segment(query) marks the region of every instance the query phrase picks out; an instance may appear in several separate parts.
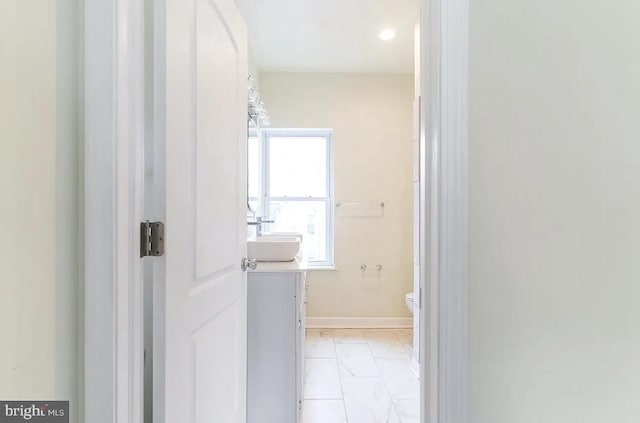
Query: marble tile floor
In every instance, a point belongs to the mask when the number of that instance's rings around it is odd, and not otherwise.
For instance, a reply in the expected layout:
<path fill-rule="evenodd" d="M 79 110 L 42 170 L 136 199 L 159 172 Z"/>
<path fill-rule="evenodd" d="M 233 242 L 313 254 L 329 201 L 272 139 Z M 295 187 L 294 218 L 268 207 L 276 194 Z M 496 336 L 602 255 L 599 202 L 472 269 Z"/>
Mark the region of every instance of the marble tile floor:
<path fill-rule="evenodd" d="M 410 369 L 412 349 L 412 329 L 308 329 L 306 336 L 304 401 L 302 423 L 419 423 L 419 402 L 420 394 L 419 381 Z"/>

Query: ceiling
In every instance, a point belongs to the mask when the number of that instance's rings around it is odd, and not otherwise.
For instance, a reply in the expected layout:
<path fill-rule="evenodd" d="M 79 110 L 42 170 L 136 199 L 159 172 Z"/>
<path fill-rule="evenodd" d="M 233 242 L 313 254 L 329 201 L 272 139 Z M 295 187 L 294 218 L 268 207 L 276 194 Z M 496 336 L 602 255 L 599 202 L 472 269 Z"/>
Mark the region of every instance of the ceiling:
<path fill-rule="evenodd" d="M 248 25 L 250 49 L 259 71 L 310 72 L 408 73 L 413 73 L 413 56 L 414 28 L 419 19 L 419 0 L 237 0 Z M 397 35 L 393 40 L 385 42 L 379 39 L 379 32 L 387 26 L 396 30 Z"/>

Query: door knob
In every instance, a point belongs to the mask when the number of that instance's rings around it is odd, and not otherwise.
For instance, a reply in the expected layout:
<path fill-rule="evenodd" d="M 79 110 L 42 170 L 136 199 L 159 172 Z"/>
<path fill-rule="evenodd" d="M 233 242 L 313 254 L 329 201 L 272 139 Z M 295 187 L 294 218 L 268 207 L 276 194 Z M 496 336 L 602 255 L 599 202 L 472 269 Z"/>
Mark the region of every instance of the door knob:
<path fill-rule="evenodd" d="M 255 270 L 257 267 L 257 263 L 256 259 L 250 259 L 246 257 L 244 257 L 241 262 L 241 267 L 242 271 L 246 271 L 248 269 Z"/>

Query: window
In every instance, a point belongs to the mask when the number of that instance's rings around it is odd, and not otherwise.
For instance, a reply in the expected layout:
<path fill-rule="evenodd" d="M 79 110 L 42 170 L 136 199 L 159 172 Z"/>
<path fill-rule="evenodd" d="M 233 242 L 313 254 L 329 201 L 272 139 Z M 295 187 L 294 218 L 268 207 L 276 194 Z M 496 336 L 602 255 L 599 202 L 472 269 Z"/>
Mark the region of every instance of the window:
<path fill-rule="evenodd" d="M 324 129 L 268 129 L 249 136 L 249 174 L 248 181 L 249 203 L 258 216 L 266 216 L 275 222 L 265 227 L 265 232 L 298 232 L 303 234 L 303 254 L 310 264 L 321 266 L 333 266 L 333 174 L 332 151 L 332 131 Z"/>

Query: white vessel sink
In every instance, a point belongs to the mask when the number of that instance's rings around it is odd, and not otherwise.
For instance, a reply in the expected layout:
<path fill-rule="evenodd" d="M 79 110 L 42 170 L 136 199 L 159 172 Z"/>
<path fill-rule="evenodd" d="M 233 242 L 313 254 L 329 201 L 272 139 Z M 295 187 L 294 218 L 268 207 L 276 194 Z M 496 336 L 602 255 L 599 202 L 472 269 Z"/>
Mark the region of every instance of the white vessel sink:
<path fill-rule="evenodd" d="M 262 233 L 261 237 L 265 238 L 272 237 L 285 237 L 289 238 L 291 237 L 298 238 L 302 244 L 303 240 L 303 234 L 298 232 L 269 232 L 267 233 Z"/>
<path fill-rule="evenodd" d="M 281 236 L 270 235 L 247 240 L 247 254 L 250 259 L 254 259 L 259 262 L 280 262 L 293 261 L 299 252 L 301 243 L 299 238 L 294 236 Z"/>

